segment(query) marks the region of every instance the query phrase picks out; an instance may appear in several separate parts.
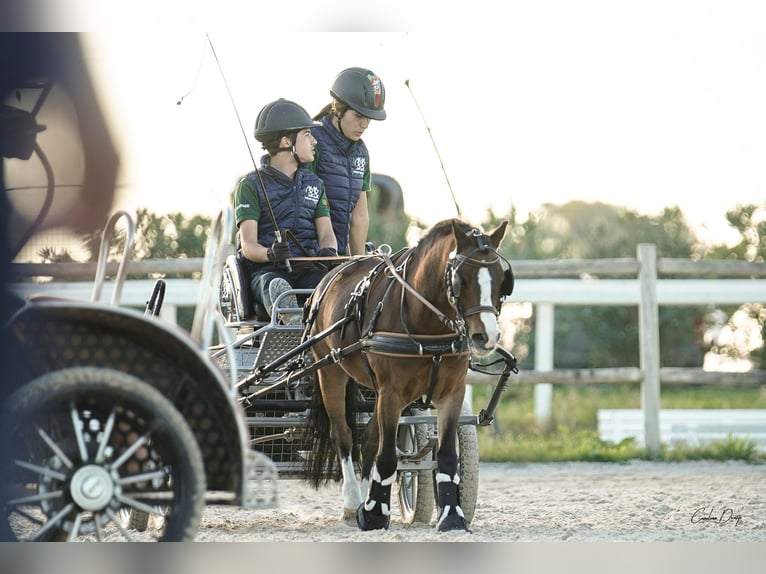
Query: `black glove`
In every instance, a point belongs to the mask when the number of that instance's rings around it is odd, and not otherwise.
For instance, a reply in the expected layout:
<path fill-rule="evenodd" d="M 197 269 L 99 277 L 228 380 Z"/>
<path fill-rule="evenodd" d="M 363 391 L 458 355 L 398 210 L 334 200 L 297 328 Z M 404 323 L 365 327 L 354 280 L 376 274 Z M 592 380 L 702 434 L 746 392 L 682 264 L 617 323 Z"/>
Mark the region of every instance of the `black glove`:
<path fill-rule="evenodd" d="M 323 248 L 322 248 L 318 251 L 317 256 L 322 257 L 333 257 L 338 255 L 337 250 L 331 247 L 325 247 Z"/>
<path fill-rule="evenodd" d="M 292 255 L 290 247 L 287 242 L 283 241 L 284 242 L 274 242 L 268 252 L 268 259 L 277 266 L 284 265 L 287 259 Z"/>

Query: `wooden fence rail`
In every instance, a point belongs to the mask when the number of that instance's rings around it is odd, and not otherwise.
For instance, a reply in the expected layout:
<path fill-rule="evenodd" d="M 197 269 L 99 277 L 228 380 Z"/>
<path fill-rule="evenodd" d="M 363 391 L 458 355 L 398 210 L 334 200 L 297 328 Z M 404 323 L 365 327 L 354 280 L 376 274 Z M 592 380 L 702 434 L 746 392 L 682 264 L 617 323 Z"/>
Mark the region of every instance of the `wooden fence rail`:
<path fill-rule="evenodd" d="M 645 425 L 645 442 L 648 456 L 658 456 L 660 451 L 659 416 L 660 383 L 735 385 L 766 384 L 766 371 L 756 370 L 743 373 L 724 373 L 699 370 L 660 367 L 658 312 L 659 305 L 676 305 L 766 303 L 766 262 L 751 263 L 742 261 L 697 261 L 669 258 L 657 258 L 655 245 L 642 244 L 637 247 L 637 257 L 590 260 L 532 260 L 512 261 L 517 282 L 512 301 L 534 305 L 536 348 L 533 370 L 522 370 L 513 380 L 535 385 L 535 414 L 540 423 L 550 420 L 553 385 L 616 383 L 640 383 Z M 640 363 L 638 367 L 576 369 L 553 369 L 555 307 L 560 305 L 637 305 L 639 309 L 640 345 Z M 92 264 L 57 263 L 53 264 L 14 264 L 12 271 L 18 282 L 11 287 L 22 296 L 40 293 L 86 300 L 90 298 L 96 266 Z M 128 263 L 128 280 L 123 288 L 121 304 L 143 306 L 151 293 L 154 280 L 129 278 L 157 274 L 193 276 L 202 271 L 202 259 L 191 259 L 136 261 Z M 199 280 L 188 279 L 168 279 L 162 318 L 175 322 L 177 307 L 196 305 Z M 477 385 L 488 381 L 485 377 L 473 374 L 468 381 Z M 116 263 L 107 264 L 107 276 L 113 276 L 118 268 Z M 111 284 L 105 283 L 103 297 L 110 297 Z M 42 277 L 48 282 L 31 282 Z"/>

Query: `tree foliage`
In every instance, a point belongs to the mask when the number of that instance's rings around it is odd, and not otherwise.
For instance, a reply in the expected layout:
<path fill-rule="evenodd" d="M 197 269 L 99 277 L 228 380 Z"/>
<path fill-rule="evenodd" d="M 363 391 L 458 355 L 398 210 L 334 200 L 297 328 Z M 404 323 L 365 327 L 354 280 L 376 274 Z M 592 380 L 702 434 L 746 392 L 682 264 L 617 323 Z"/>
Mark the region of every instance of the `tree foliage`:
<path fill-rule="evenodd" d="M 692 258 L 699 246 L 679 207 L 668 207 L 656 215 L 646 215 L 608 204 L 573 201 L 562 205 L 545 204 L 522 222 L 514 208 L 506 217 L 500 217 L 490 211 L 483 225 L 491 229 L 502 219 L 510 220 L 509 235 L 503 243 L 502 251 L 511 261 L 521 259 L 587 259 L 635 257 L 638 243 L 654 243 L 659 257 Z M 558 306 L 556 310 L 554 368 L 571 368 L 635 366 L 639 364 L 639 352 L 637 308 L 620 306 Z M 704 338 L 707 310 L 704 306 L 662 307 L 659 313 L 662 366 L 701 366 L 705 352 L 712 346 Z M 531 317 L 516 328 L 519 346 L 529 348 L 529 355 L 534 355 L 534 334 Z"/>
<path fill-rule="evenodd" d="M 731 259 L 758 262 L 766 261 L 766 203 L 760 206 L 752 204 L 738 205 L 726 212 L 726 218 L 730 226 L 739 233 L 740 239 L 734 246 L 718 245 L 711 248 L 707 256 L 712 259 Z"/>
<path fill-rule="evenodd" d="M 713 333 L 710 337 L 711 345 L 717 353 L 737 359 L 745 358 L 750 360 L 754 366 L 766 366 L 766 306 L 761 302 L 752 302 L 735 309 L 725 308 L 722 320 L 720 312 L 714 316 Z M 734 246 L 716 245 L 708 250 L 707 257 L 714 259 L 730 259 L 754 262 L 766 262 L 766 202 L 760 205 L 751 204 L 737 205 L 726 213 L 726 218 L 729 224 L 739 234 L 739 240 Z M 757 340 L 753 340 L 757 330 L 759 330 Z"/>

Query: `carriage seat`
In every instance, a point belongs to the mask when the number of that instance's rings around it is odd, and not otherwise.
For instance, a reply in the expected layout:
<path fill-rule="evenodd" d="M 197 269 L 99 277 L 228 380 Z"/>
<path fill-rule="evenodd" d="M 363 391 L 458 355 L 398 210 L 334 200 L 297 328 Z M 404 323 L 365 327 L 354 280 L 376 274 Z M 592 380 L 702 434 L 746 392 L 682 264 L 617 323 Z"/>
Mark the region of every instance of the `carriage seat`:
<path fill-rule="evenodd" d="M 264 306 L 256 301 L 251 291 L 247 275 L 239 258 L 235 255 L 229 255 L 224 264 L 219 295 L 219 303 L 221 311 L 227 321 L 239 323 L 253 321 L 266 323 L 270 321 L 270 317 Z"/>
<path fill-rule="evenodd" d="M 265 306 L 256 300 L 251 290 L 248 279 L 248 275 L 240 259 L 234 255 L 228 255 L 224 266 L 219 294 L 219 303 L 221 312 L 229 323 L 244 323 L 248 322 L 263 323 L 268 323 L 272 320 Z M 291 289 L 296 295 L 299 305 L 305 302 L 312 290 L 300 289 Z M 284 308 L 285 303 L 283 299 L 279 303 L 279 308 Z"/>

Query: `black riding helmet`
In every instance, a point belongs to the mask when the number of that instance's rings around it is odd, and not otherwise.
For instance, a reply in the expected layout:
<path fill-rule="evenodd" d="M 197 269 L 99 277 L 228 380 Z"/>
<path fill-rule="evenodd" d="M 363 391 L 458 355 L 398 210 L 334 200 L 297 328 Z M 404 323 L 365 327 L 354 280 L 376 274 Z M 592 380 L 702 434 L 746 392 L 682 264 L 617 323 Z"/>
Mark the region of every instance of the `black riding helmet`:
<path fill-rule="evenodd" d="M 357 67 L 351 67 L 340 72 L 336 77 L 330 90 L 332 97 L 345 103 L 361 115 L 376 120 L 386 120 L 386 114 L 384 109 L 385 97 L 385 88 L 379 77 L 368 69 Z"/>
<path fill-rule="evenodd" d="M 255 139 L 262 143 L 274 136 L 286 132 L 296 132 L 302 129 L 317 127 L 322 124 L 314 122 L 304 108 L 294 102 L 281 98 L 264 106 L 257 116 L 254 133 Z"/>

